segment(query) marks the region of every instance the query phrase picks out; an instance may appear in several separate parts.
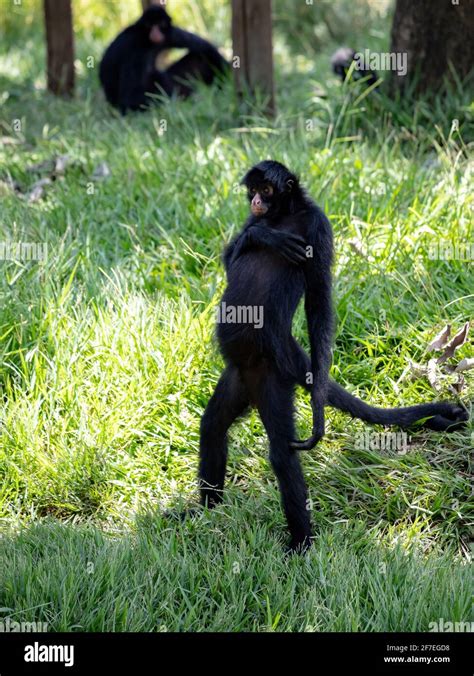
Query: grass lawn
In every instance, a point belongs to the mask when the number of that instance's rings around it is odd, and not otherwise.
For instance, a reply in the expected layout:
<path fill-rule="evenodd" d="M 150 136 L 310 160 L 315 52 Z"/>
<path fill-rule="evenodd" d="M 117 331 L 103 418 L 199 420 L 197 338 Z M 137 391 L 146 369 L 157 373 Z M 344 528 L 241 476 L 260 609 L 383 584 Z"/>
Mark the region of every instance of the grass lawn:
<path fill-rule="evenodd" d="M 287 535 L 261 423 L 255 412 L 231 430 L 227 496 L 222 507 L 181 522 L 163 513 L 195 502 L 199 420 L 223 366 L 213 339 L 214 310 L 225 283 L 220 251 L 246 218 L 247 204 L 238 182 L 252 163 L 271 156 L 298 172 L 313 198 L 327 211 L 335 231 L 334 297 L 338 317 L 332 376 L 372 404 L 391 406 L 452 397 L 453 376 L 442 376 L 436 394 L 425 376 L 410 373 L 409 361 L 428 364 L 427 344 L 447 322 L 457 331 L 474 316 L 473 260 L 434 260 L 433 245 L 473 244 L 473 102 L 460 86 L 436 101 L 394 100 L 356 85 L 342 87 L 330 74 L 327 59 L 336 43 L 324 41 L 317 55 L 307 50 L 297 55 L 281 29 L 275 40 L 278 117 L 272 122 L 262 116 L 260 105 L 240 107 L 230 83 L 220 90 L 200 90 L 192 102 L 166 101 L 149 113 L 118 117 L 105 104 L 97 83 L 97 67 L 86 68 L 87 56 L 99 58 L 106 43 L 135 12 L 114 10 L 106 21 L 96 0 L 77 0 L 77 97 L 73 102 L 54 99 L 44 89 L 44 44 L 38 10 L 27 1 L 18 9 L 1 0 L 0 26 L 7 30 L 0 50 L 0 242 L 47 243 L 46 261 L 0 260 L 0 520 L 0 615 L 19 621 L 47 621 L 49 630 L 122 631 L 428 631 L 430 621 L 471 621 L 472 423 L 453 435 L 414 430 L 402 451 L 376 449 L 361 434 L 383 432 L 328 409 L 327 435 L 313 452 L 301 454 L 312 502 L 315 542 L 308 556 L 287 558 L 282 554 Z M 171 14 L 230 48 L 226 4 L 205 0 L 202 14 L 191 3 Z M 386 49 L 391 17 L 376 14 L 360 36 L 362 47 Z M 65 155 L 66 169 L 42 191 L 36 184 L 49 170 L 33 166 Z M 298 430 L 307 434 L 311 423 L 308 396 L 297 394 Z M 299 308 L 294 334 L 308 347 L 304 314 Z M 472 370 L 459 397 L 467 406 L 474 396 Z M 454 363 L 473 354 L 469 341 L 456 352 Z"/>

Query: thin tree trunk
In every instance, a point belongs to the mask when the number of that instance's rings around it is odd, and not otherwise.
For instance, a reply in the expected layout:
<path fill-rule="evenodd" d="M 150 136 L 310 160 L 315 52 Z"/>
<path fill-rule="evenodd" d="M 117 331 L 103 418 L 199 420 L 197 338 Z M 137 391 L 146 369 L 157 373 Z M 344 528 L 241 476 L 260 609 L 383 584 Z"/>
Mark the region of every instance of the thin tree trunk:
<path fill-rule="evenodd" d="M 71 0 L 44 0 L 44 10 L 47 47 L 47 87 L 54 95 L 72 96 L 74 92 L 75 75 L 74 70 L 74 39 Z"/>
<path fill-rule="evenodd" d="M 232 0 L 232 28 L 233 50 L 233 64 L 237 91 L 241 94 L 248 88 L 253 92 L 259 90 L 268 98 L 267 113 L 274 114 L 275 108 L 273 74 L 272 23 L 272 7 L 271 0 Z"/>

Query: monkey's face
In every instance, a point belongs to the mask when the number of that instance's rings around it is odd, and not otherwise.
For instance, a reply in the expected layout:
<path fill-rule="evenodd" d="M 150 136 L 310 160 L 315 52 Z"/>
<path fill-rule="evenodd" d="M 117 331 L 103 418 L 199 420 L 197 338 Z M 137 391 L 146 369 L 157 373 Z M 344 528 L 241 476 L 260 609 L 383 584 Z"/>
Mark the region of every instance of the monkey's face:
<path fill-rule="evenodd" d="M 252 215 L 256 217 L 266 217 L 268 225 L 272 225 L 277 218 L 291 211 L 291 207 L 293 195 L 298 186 L 297 177 L 277 161 L 267 160 L 251 168 L 249 172 L 245 175 L 241 182 L 246 187 Z"/>
<path fill-rule="evenodd" d="M 145 24 L 150 42 L 158 45 L 165 42 L 171 29 L 171 19 L 163 7 L 153 6 L 146 10 L 142 18 Z"/>
<path fill-rule="evenodd" d="M 272 210 L 275 200 L 276 195 L 274 186 L 271 183 L 268 182 L 259 184 L 248 186 L 248 197 L 250 204 L 251 211 L 254 216 L 263 216 Z"/>

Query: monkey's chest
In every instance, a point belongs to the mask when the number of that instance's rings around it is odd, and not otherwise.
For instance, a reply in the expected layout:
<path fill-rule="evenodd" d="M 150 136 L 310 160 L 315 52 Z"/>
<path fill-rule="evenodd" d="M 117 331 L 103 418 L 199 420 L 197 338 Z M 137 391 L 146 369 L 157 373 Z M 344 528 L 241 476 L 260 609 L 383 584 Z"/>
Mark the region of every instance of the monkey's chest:
<path fill-rule="evenodd" d="M 224 356 L 236 364 L 245 364 L 247 359 L 253 356 L 271 353 L 276 338 L 290 335 L 293 316 L 304 291 L 304 277 L 302 271 L 295 267 L 286 265 L 275 257 L 267 254 L 249 252 L 239 258 L 229 271 L 228 284 L 218 308 L 216 327 L 217 338 Z"/>

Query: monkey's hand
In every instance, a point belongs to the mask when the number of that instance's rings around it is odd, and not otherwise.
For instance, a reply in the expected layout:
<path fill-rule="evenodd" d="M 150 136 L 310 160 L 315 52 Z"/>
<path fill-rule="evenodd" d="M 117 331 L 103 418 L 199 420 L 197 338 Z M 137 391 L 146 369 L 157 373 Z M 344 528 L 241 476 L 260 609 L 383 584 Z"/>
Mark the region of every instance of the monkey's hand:
<path fill-rule="evenodd" d="M 272 249 L 290 263 L 294 265 L 299 265 L 307 261 L 306 250 L 305 248 L 306 244 L 304 239 L 298 235 L 291 233 L 279 231 L 267 226 L 253 225 L 247 229 L 248 237 L 252 243 Z"/>
<path fill-rule="evenodd" d="M 313 428 L 311 437 L 305 440 L 295 440 L 290 443 L 290 448 L 295 451 L 301 451 L 313 449 L 319 441 L 323 438 L 325 431 L 324 403 L 319 401 L 316 397 L 312 397 L 311 402 L 313 417 Z"/>

